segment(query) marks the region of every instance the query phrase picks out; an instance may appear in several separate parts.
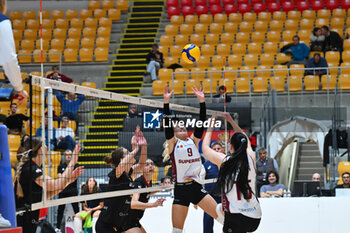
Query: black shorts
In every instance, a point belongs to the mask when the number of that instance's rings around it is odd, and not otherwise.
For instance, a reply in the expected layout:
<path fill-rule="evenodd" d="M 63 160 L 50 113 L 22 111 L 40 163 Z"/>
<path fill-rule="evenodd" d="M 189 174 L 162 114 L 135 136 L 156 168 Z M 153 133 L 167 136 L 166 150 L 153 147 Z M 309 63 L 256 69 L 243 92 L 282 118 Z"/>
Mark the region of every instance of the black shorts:
<path fill-rule="evenodd" d="M 225 216 L 223 230 L 224 233 L 241 233 L 254 232 L 258 227 L 260 223 L 260 219 L 251 218 L 241 214 L 237 214 L 229 213 L 225 212 Z"/>
<path fill-rule="evenodd" d="M 119 233 L 126 231 L 125 229 L 127 221 L 128 215 L 128 213 L 124 211 L 113 211 L 113 212 L 102 209 L 99 217 L 96 223 L 96 228 L 95 226 L 96 233 Z"/>
<path fill-rule="evenodd" d="M 123 230 L 126 231 L 133 228 L 140 228 L 143 226 L 140 223 L 141 218 L 138 218 L 134 216 L 130 215 L 129 215 L 126 222 L 128 222 L 123 226 Z"/>
<path fill-rule="evenodd" d="M 196 205 L 207 195 L 208 195 L 207 191 L 205 190 L 203 186 L 195 181 L 190 181 L 192 182 L 182 183 L 177 183 L 175 184 L 174 193 L 174 199 L 173 204 L 176 204 L 185 206 L 189 206 L 190 202 Z"/>

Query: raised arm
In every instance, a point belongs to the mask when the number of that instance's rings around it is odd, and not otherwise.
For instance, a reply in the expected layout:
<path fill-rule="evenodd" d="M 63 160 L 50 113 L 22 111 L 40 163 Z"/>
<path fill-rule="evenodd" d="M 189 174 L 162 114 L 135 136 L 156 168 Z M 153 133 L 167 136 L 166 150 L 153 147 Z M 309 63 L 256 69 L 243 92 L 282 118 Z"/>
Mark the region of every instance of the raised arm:
<path fill-rule="evenodd" d="M 133 173 L 136 173 L 142 171 L 145 166 L 147 158 L 147 142 L 141 132 L 141 134 L 143 136 L 133 136 L 132 142 L 133 149 L 137 147 L 139 146 L 137 145 L 141 145 L 141 154 L 138 163 L 132 166 L 133 170 Z M 134 138 L 135 141 L 133 141 Z"/>
<path fill-rule="evenodd" d="M 141 210 L 143 209 L 156 207 L 161 206 L 163 206 L 163 201 L 164 203 L 165 199 L 157 199 L 155 202 L 151 203 L 147 203 L 141 202 L 139 201 L 140 195 L 140 193 L 135 193 L 134 195 L 133 193 L 131 204 L 131 209 L 137 209 Z"/>
<path fill-rule="evenodd" d="M 138 144 L 133 150 L 133 151 L 129 153 L 122 159 L 121 160 L 119 164 L 116 169 L 116 178 L 118 178 L 122 175 L 124 171 L 128 173 L 134 163 L 134 158 L 137 153 L 139 149 L 139 148 Z"/>
<path fill-rule="evenodd" d="M 174 129 L 173 129 L 171 124 L 169 124 L 170 119 L 171 121 L 170 114 L 171 116 L 169 104 L 170 103 L 170 99 L 174 91 L 173 90 L 169 93 L 168 89 L 168 85 L 165 85 L 163 89 L 164 104 L 163 113 L 163 117 L 164 121 L 168 123 L 169 127 L 164 127 L 165 129 L 165 135 L 169 148 L 173 148 L 174 144 L 175 146 L 176 139 L 174 135 Z"/>
<path fill-rule="evenodd" d="M 192 90 L 199 100 L 200 104 L 200 109 L 199 120 L 203 122 L 206 120 L 206 109 L 205 100 L 204 89 L 198 90 L 195 86 Z M 202 137 L 204 130 L 203 124 L 201 127 L 195 127 L 195 130 L 191 137 L 195 142 L 198 147 L 198 145 Z"/>
<path fill-rule="evenodd" d="M 213 124 L 216 119 L 217 118 L 211 117 L 209 127 L 204 137 L 204 139 L 202 145 L 202 151 L 207 159 L 211 162 L 218 166 L 220 168 L 221 165 L 225 157 L 225 154 L 218 152 L 215 151 L 211 148 L 210 147 L 211 138 L 213 130 L 212 124 Z"/>

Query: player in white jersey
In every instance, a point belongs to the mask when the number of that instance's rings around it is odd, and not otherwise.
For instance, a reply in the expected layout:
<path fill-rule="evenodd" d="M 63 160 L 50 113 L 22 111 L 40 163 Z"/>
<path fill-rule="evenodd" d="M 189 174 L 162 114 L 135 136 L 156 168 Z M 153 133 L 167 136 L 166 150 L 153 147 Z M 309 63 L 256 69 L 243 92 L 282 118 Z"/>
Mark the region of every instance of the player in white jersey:
<path fill-rule="evenodd" d="M 189 138 L 185 127 L 176 127 L 172 128 L 170 122 L 170 116 L 169 101 L 174 91 L 168 92 L 168 88 L 167 84 L 164 88 L 164 108 L 163 115 L 165 122 L 169 127 L 163 125 L 165 129 L 165 134 L 172 162 L 173 177 L 175 182 L 174 195 L 174 200 L 172 208 L 172 215 L 173 233 L 181 233 L 183 228 L 186 217 L 188 212 L 188 208 L 190 203 L 197 205 L 214 218 L 221 222 L 222 222 L 222 218 L 218 218 L 218 214 L 216 212 L 217 203 L 205 190 L 199 182 L 199 175 L 202 167 L 200 155 L 198 149 L 198 145 L 202 137 L 204 131 L 203 127 L 196 127 L 194 132 Z M 199 91 L 195 88 L 192 89 L 194 93 L 200 101 L 200 113 L 199 120 L 204 121 L 206 120 L 206 114 L 205 99 L 203 91 Z"/>
<path fill-rule="evenodd" d="M 214 151 L 210 148 L 210 144 L 213 128 L 209 127 L 202 144 L 202 150 L 207 159 L 218 166 L 220 168 L 217 182 L 219 190 L 222 194 L 222 206 L 225 216 L 223 232 L 238 233 L 254 232 L 258 227 L 262 216 L 260 205 L 254 192 L 255 190 L 255 176 L 256 178 L 255 161 L 256 157 L 251 147 L 250 141 L 232 118 L 229 113 L 224 113 L 223 118 L 227 120 L 232 126 L 235 133 L 231 138 L 229 148 L 230 153 L 226 155 L 223 153 Z M 215 121 L 215 118 L 210 119 Z"/>

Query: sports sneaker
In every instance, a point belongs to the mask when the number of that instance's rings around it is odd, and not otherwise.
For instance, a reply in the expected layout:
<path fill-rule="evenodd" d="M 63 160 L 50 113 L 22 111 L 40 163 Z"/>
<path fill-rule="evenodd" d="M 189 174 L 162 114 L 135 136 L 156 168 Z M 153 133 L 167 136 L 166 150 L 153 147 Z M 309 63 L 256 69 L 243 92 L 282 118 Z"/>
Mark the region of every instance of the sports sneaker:
<path fill-rule="evenodd" d="M 0 228 L 11 228 L 11 224 L 10 221 L 9 221 L 2 217 L 1 213 L 0 215 Z"/>
<path fill-rule="evenodd" d="M 57 228 L 55 228 L 55 232 L 57 233 L 61 233 L 61 229 Z"/>

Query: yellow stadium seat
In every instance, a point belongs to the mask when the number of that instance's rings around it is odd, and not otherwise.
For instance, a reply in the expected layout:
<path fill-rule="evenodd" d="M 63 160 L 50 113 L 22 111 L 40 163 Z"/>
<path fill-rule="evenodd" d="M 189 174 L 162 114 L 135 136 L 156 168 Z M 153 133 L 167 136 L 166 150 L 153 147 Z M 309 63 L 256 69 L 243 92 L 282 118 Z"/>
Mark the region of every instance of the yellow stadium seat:
<path fill-rule="evenodd" d="M 162 80 L 166 80 L 164 81 L 171 80 L 172 80 L 172 73 L 173 73 L 172 69 L 162 68 L 159 71 L 158 76 L 159 74 L 159 79 Z"/>
<path fill-rule="evenodd" d="M 167 67 L 171 65 L 172 64 L 180 62 L 178 61 L 178 57 L 175 58 L 171 57 L 165 57 L 164 60 L 164 66 Z"/>
<path fill-rule="evenodd" d="M 252 82 L 253 92 L 256 93 L 267 92 L 268 86 L 268 80 L 267 78 L 259 77 L 255 77 Z"/>
<path fill-rule="evenodd" d="M 192 88 L 197 87 L 195 88 L 200 89 L 200 84 L 199 80 L 193 79 L 188 79 L 186 82 L 186 95 L 192 95 L 194 94 Z"/>
<path fill-rule="evenodd" d="M 113 20 L 115 21 L 120 20 L 121 12 L 119 9 L 108 9 L 108 17 Z"/>
<path fill-rule="evenodd" d="M 203 24 L 208 25 L 212 23 L 213 21 L 213 17 L 210 13 L 209 15 L 207 14 L 201 14 L 199 18 L 200 25 L 201 24 Z"/>
<path fill-rule="evenodd" d="M 301 12 L 299 11 L 289 11 L 287 15 L 289 20 L 295 20 L 299 21 L 301 18 Z"/>
<path fill-rule="evenodd" d="M 219 43 L 219 38 L 218 34 L 207 34 L 206 37 L 206 42 L 207 44 L 216 45 Z"/>
<path fill-rule="evenodd" d="M 16 52 L 18 52 L 20 45 L 20 41 L 19 40 L 15 40 L 15 44 Z"/>
<path fill-rule="evenodd" d="M 215 14 L 214 18 L 214 22 L 218 24 L 225 24 L 227 21 L 227 15 L 225 14 Z"/>
<path fill-rule="evenodd" d="M 276 31 L 270 31 L 268 32 L 267 33 L 267 41 L 270 42 L 276 43 L 280 42 L 281 38 L 281 33 Z"/>
<path fill-rule="evenodd" d="M 234 34 L 232 33 L 224 33 L 222 34 L 221 35 L 221 43 L 225 44 L 229 44 L 230 45 L 234 43 Z"/>
<path fill-rule="evenodd" d="M 53 10 L 51 16 L 52 14 L 52 19 L 56 20 L 57 19 L 62 18 L 60 19 L 64 19 L 64 11 L 62 10 Z"/>
<path fill-rule="evenodd" d="M 238 67 L 242 65 L 242 55 L 230 55 L 228 58 L 228 63 L 230 67 Z"/>
<path fill-rule="evenodd" d="M 20 141 L 21 141 L 20 135 L 13 135 L 12 134 L 8 135 L 8 137 L 9 147 L 10 151 L 17 151 L 20 145 Z"/>
<path fill-rule="evenodd" d="M 180 34 L 183 35 L 191 35 L 193 32 L 193 25 L 186 24 L 182 24 L 181 26 L 180 24 Z"/>
<path fill-rule="evenodd" d="M 270 21 L 269 25 L 270 29 L 270 31 L 281 32 L 283 29 L 283 23 L 282 21 L 272 20 L 274 21 Z"/>
<path fill-rule="evenodd" d="M 84 20 L 88 18 L 91 18 L 92 16 L 92 10 L 85 9 L 81 9 L 80 12 L 80 18 Z"/>
<path fill-rule="evenodd" d="M 217 47 L 217 54 L 220 55 L 225 56 L 229 56 L 231 51 L 231 47 L 230 49 L 231 46 L 228 44 L 220 43 L 222 44 L 218 44 Z"/>
<path fill-rule="evenodd" d="M 252 42 L 259 43 L 264 43 L 265 41 L 265 33 L 263 32 L 253 32 L 252 34 L 251 32 Z"/>
<path fill-rule="evenodd" d="M 168 56 L 169 48 L 168 46 L 159 46 L 159 52 L 163 53 L 163 56 L 167 57 Z M 98 47 L 102 47 L 101 46 L 97 46 L 97 43 L 98 37 L 96 41 L 96 46 Z M 101 38 L 103 38 L 102 36 Z"/>
<path fill-rule="evenodd" d="M 237 33 L 238 29 L 238 24 L 235 24 L 231 22 L 228 22 L 224 24 L 224 31 L 227 33 Z"/>
<path fill-rule="evenodd" d="M 329 69 L 328 71 L 330 75 L 334 75 L 337 76 L 338 74 L 338 69 L 337 67 L 339 66 L 338 63 L 328 63 L 328 67 Z M 345 64 L 347 63 L 342 63 Z"/>
<path fill-rule="evenodd" d="M 268 28 L 268 23 L 264 21 L 256 21 L 254 24 L 254 26 L 255 32 L 259 32 L 263 33 L 267 32 Z"/>
<path fill-rule="evenodd" d="M 19 50 L 18 53 L 18 57 L 19 63 L 23 64 L 27 63 L 31 63 L 32 61 L 32 54 L 31 56 L 32 50 Z"/>
<path fill-rule="evenodd" d="M 198 46 L 202 46 L 202 45 L 204 42 L 204 35 L 192 34 L 190 37 L 190 43 L 194 44 Z"/>
<path fill-rule="evenodd" d="M 166 83 L 166 81 L 158 80 L 154 80 L 156 81 L 153 81 L 152 85 L 153 93 L 152 95 L 163 95 L 163 89 Z"/>
<path fill-rule="evenodd" d="M 201 46 L 201 55 L 206 56 L 213 56 L 215 53 L 215 46 L 213 45 L 205 44 Z"/>
<path fill-rule="evenodd" d="M 304 79 L 305 91 L 314 91 L 319 90 L 319 76 L 309 75 L 305 76 Z"/>
<path fill-rule="evenodd" d="M 237 43 L 241 43 L 245 44 L 249 43 L 250 39 L 250 34 L 246 32 L 240 32 L 236 34 L 236 39 Z"/>
<path fill-rule="evenodd" d="M 204 93 L 206 94 L 210 94 L 211 93 L 216 94 L 217 84 L 217 80 L 213 80 L 213 82 L 210 78 L 210 76 L 208 73 L 208 79 L 204 79 L 202 82 L 202 85 L 204 89 Z"/>
<path fill-rule="evenodd" d="M 53 35 L 54 39 L 60 39 L 64 40 L 66 39 L 66 35 L 67 31 L 66 29 L 56 28 L 53 31 Z"/>
<path fill-rule="evenodd" d="M 80 41 L 81 35 L 81 30 L 76 28 L 70 28 L 68 31 L 68 37 L 71 38 L 79 39 Z"/>
<path fill-rule="evenodd" d="M 247 66 L 244 66 L 240 67 L 240 76 L 246 78 L 252 79 L 254 76 L 254 67 Z"/>
<path fill-rule="evenodd" d="M 200 35 L 204 35 L 208 34 L 208 25 L 204 24 L 196 24 L 195 27 L 195 33 Z"/>
<path fill-rule="evenodd" d="M 346 17 L 346 13 L 345 9 L 337 9 L 339 8 L 335 9 L 332 11 L 332 17 L 335 18 L 342 18 L 344 20 Z"/>
<path fill-rule="evenodd" d="M 271 90 L 276 90 L 277 92 L 281 92 L 285 90 L 285 79 L 277 76 L 274 76 L 270 77 L 270 86 Z"/>
<path fill-rule="evenodd" d="M 243 21 L 243 23 L 242 21 L 239 25 L 239 28 L 240 32 L 244 32 L 248 33 L 252 32 L 253 28 L 253 24 L 248 22 Z"/>
<path fill-rule="evenodd" d="M 242 20 L 242 15 L 239 13 L 232 13 L 230 14 L 229 15 L 229 22 L 239 24 Z"/>
<path fill-rule="evenodd" d="M 184 88 L 183 81 L 175 80 L 171 80 L 173 81 L 169 81 L 169 86 L 170 90 L 174 90 L 174 95 L 180 95 L 184 94 L 184 90 L 183 90 Z"/>
<path fill-rule="evenodd" d="M 338 79 L 340 89 L 343 90 L 350 90 L 350 75 L 348 74 L 341 74 L 339 77 L 339 81 Z"/>
<path fill-rule="evenodd" d="M 226 88 L 226 93 L 233 93 L 234 91 L 234 80 L 229 78 L 224 78 L 226 79 L 220 79 L 219 82 L 219 87 L 221 86 L 225 86 Z"/>
<path fill-rule="evenodd" d="M 350 63 L 350 51 L 349 50 L 345 50 L 344 52 L 343 50 L 342 56 L 343 62 L 348 63 Z"/>
<path fill-rule="evenodd" d="M 96 29 L 94 28 L 85 27 L 83 30 L 83 36 L 89 38 L 95 38 L 96 36 Z"/>
<path fill-rule="evenodd" d="M 283 53 L 278 53 L 276 57 L 276 60 L 277 64 L 284 64 L 290 61 L 291 59 L 291 57 Z"/>
<path fill-rule="evenodd" d="M 341 29 L 345 28 L 344 27 L 345 22 L 343 18 L 334 18 L 334 16 L 331 20 L 331 25 L 330 25 L 333 31 L 335 29 L 333 28 Z"/>
<path fill-rule="evenodd" d="M 55 63 L 60 62 L 60 58 L 61 50 L 55 49 L 51 49 L 47 52 L 49 53 L 48 57 L 49 55 L 49 62 L 51 63 Z"/>
<path fill-rule="evenodd" d="M 18 40 L 22 40 L 23 35 L 23 31 L 21 30 L 13 29 L 13 33 L 14 39 L 18 41 Z"/>
<path fill-rule="evenodd" d="M 96 43 L 96 47 L 104 48 L 108 49 L 109 47 L 109 38 L 103 37 L 98 37 L 95 42 Z"/>
<path fill-rule="evenodd" d="M 117 0 L 116 3 L 116 8 L 121 10 L 123 11 L 127 11 L 128 9 L 128 4 L 129 4 L 127 0 Z"/>
<path fill-rule="evenodd" d="M 344 184 L 343 183 L 342 177 L 343 173 L 348 172 L 350 172 L 350 162 L 346 161 L 342 161 L 338 163 L 338 170 L 339 176 L 338 185 Z"/>
<path fill-rule="evenodd" d="M 110 38 L 111 32 L 111 28 L 101 27 L 100 26 L 97 30 L 97 36 L 99 37 L 103 37 Z"/>
<path fill-rule="evenodd" d="M 96 29 L 98 24 L 98 23 L 97 19 L 93 18 L 86 18 L 84 21 L 84 23 L 85 27 L 92 28 Z"/>
<path fill-rule="evenodd" d="M 208 70 L 208 79 L 212 79 L 213 81 L 216 80 L 216 81 L 220 79 L 222 79 L 223 75 L 222 68 L 220 67 L 210 67 L 206 70 Z"/>
<path fill-rule="evenodd" d="M 78 48 L 68 48 L 64 50 L 63 54 L 65 62 L 77 62 L 78 50 Z"/>
<path fill-rule="evenodd" d="M 12 21 L 12 25 L 13 29 L 22 30 L 22 32 L 25 28 L 25 22 L 26 21 L 17 19 Z"/>
<path fill-rule="evenodd" d="M 103 9 L 97 9 L 93 10 L 93 12 L 94 18 L 99 19 L 107 16 L 107 10 Z"/>
<path fill-rule="evenodd" d="M 27 22 L 27 28 L 29 29 L 33 29 L 38 30 L 39 28 L 39 24 L 40 26 L 39 20 L 29 19 Z"/>
<path fill-rule="evenodd" d="M 189 78 L 189 69 L 185 68 L 178 68 L 174 70 L 176 71 L 175 72 L 174 75 L 176 80 L 181 80 L 186 82 Z M 185 74 L 177 74 L 176 72 L 187 73 Z"/>
<path fill-rule="evenodd" d="M 258 56 L 253 54 L 246 54 L 244 57 L 244 62 L 245 66 L 251 66 L 256 67 L 258 64 Z"/>
<path fill-rule="evenodd" d="M 274 54 L 264 53 L 265 54 L 261 54 L 260 57 L 260 64 L 266 66 L 273 66 L 274 64 Z"/>
<path fill-rule="evenodd" d="M 210 57 L 205 56 L 201 56 L 196 63 L 197 68 L 198 67 L 201 67 L 206 68 L 210 66 Z"/>
<path fill-rule="evenodd" d="M 183 24 L 184 20 L 183 16 L 175 15 L 171 17 L 171 24 L 181 26 L 179 25 Z"/>
<path fill-rule="evenodd" d="M 240 55 L 244 55 L 246 52 L 246 45 L 244 44 L 238 43 L 234 43 L 236 44 L 233 44 L 232 48 L 233 54 Z"/>
<path fill-rule="evenodd" d="M 91 62 L 93 59 L 93 50 L 91 49 L 85 48 L 81 48 L 79 51 L 79 57 L 81 62 Z"/>
<path fill-rule="evenodd" d="M 213 23 L 209 25 L 209 29 L 210 33 L 217 34 L 221 34 L 223 30 L 223 24 Z"/>
<path fill-rule="evenodd" d="M 282 36 L 282 40 L 287 42 L 291 42 L 293 41 L 293 37 L 297 34 L 296 33 L 295 31 L 283 31 Z"/>
<path fill-rule="evenodd" d="M 166 35 L 175 36 L 177 34 L 178 34 L 179 27 L 176 25 L 168 24 L 167 26 L 166 24 L 165 31 Z"/>
<path fill-rule="evenodd" d="M 36 13 L 35 11 L 27 10 L 23 13 L 24 20 L 35 19 L 36 19 Z"/>
<path fill-rule="evenodd" d="M 52 30 L 50 29 L 42 29 L 42 35 L 43 39 L 48 40 L 48 41 L 51 40 L 52 36 Z"/>
<path fill-rule="evenodd" d="M 88 5 L 88 9 L 92 10 L 101 8 L 101 3 L 100 1 L 90 0 L 89 0 Z"/>
<path fill-rule="evenodd" d="M 18 163 L 17 154 L 17 150 L 13 151 L 10 151 L 10 160 L 11 164 L 15 164 Z M 11 169 L 12 173 L 13 181 L 14 179 L 15 173 L 15 169 L 11 168 L 13 169 Z"/>
<path fill-rule="evenodd" d="M 257 55 L 261 54 L 261 47 L 262 47 L 261 43 L 249 43 L 248 46 L 248 54 L 252 54 Z"/>
<path fill-rule="evenodd" d="M 64 39 L 54 39 L 52 40 L 51 41 L 51 47 L 52 49 L 56 49 L 60 51 L 62 51 L 64 48 L 64 41 L 65 43 Z"/>
<path fill-rule="evenodd" d="M 325 58 L 327 62 L 332 63 L 339 63 L 340 59 L 340 53 L 336 51 L 329 51 L 325 53 L 327 54 L 326 55 Z"/>
<path fill-rule="evenodd" d="M 285 30 L 292 31 L 297 31 L 299 24 L 297 20 L 289 19 L 285 21 Z"/>
<path fill-rule="evenodd" d="M 24 30 L 24 38 L 27 40 L 35 40 L 37 37 L 37 30 L 33 29 L 28 29 Z"/>
<path fill-rule="evenodd" d="M 68 20 L 66 19 L 56 19 L 55 22 L 56 28 L 59 28 L 67 30 L 68 28 Z"/>
<path fill-rule="evenodd" d="M 76 18 L 80 17 L 79 16 L 79 14 L 78 10 L 69 9 L 67 10 L 66 11 L 66 18 L 69 20 Z"/>
<path fill-rule="evenodd" d="M 302 89 L 302 77 L 300 76 L 290 76 L 287 78 L 287 82 L 289 86 L 289 91 L 293 91 L 291 92 L 297 91 L 301 91 Z"/>
<path fill-rule="evenodd" d="M 34 50 L 34 40 L 22 40 L 21 43 L 21 49 L 23 50 L 27 50 L 31 51 Z"/>
<path fill-rule="evenodd" d="M 350 74 L 350 69 L 347 69 L 350 67 L 350 63 L 347 63 L 345 62 L 341 64 L 341 74 Z M 337 66 L 338 62 L 336 65 L 331 63 L 330 64 Z"/>
<path fill-rule="evenodd" d="M 298 64 L 294 64 L 290 65 L 290 75 L 293 76 L 303 76 L 304 74 L 304 67 L 305 69 L 304 65 Z M 297 70 L 292 70 L 294 69 L 299 69 Z"/>
<path fill-rule="evenodd" d="M 342 28 L 332 28 L 332 31 L 336 32 L 341 36 L 339 37 L 343 37 L 344 31 L 344 29 Z"/>
<path fill-rule="evenodd" d="M 264 53 L 275 54 L 277 53 L 277 43 L 270 42 L 266 42 L 265 44 L 264 42 Z"/>
<path fill-rule="evenodd" d="M 88 38 L 83 38 L 81 41 L 81 47 L 84 48 L 94 48 L 94 39 Z"/>
<path fill-rule="evenodd" d="M 239 68 L 237 67 L 224 67 L 224 77 L 227 79 L 236 80 L 237 76 L 238 78 Z"/>
<path fill-rule="evenodd" d="M 53 30 L 54 26 L 54 20 L 50 19 L 43 19 L 42 25 L 43 29 Z"/>
<path fill-rule="evenodd" d="M 170 45 L 170 56 L 175 57 L 180 57 L 181 55 L 182 50 L 181 50 L 180 46 L 176 45 L 172 45 L 171 47 Z"/>
<path fill-rule="evenodd" d="M 222 67 L 226 65 L 226 57 L 223 55 L 224 56 L 220 55 L 215 55 L 217 56 L 213 56 L 212 59 L 212 63 L 213 67 Z"/>
<path fill-rule="evenodd" d="M 311 30 L 313 29 L 314 21 L 310 19 L 302 19 L 300 22 L 300 29 L 303 30 Z"/>
<path fill-rule="evenodd" d="M 312 32 L 313 31 L 307 30 L 299 30 L 298 33 L 299 38 L 300 36 L 300 41 L 302 41 L 306 44 L 308 45 L 310 41 L 310 36 Z"/>
<path fill-rule="evenodd" d="M 34 63 L 40 63 L 41 61 L 41 50 L 39 49 L 37 49 L 33 51 L 33 55 Z M 48 55 L 44 54 L 48 52 L 44 50 L 43 53 L 43 62 L 47 62 L 47 56 Z"/>
<path fill-rule="evenodd" d="M 317 18 L 319 18 L 330 19 L 331 17 L 331 11 L 328 9 L 320 9 L 322 10 L 318 10 L 317 13 Z"/>
<path fill-rule="evenodd" d="M 185 23 L 189 25 L 193 25 L 193 26 L 198 23 L 198 16 L 196 15 L 186 15 L 185 18 Z"/>
<path fill-rule="evenodd" d="M 66 40 L 66 47 L 70 49 L 79 49 L 79 47 L 80 41 L 78 39 L 72 38 L 70 38 Z"/>
<path fill-rule="evenodd" d="M 283 23 L 286 19 L 286 12 L 279 11 L 275 11 L 273 14 L 273 20 L 282 21 Z"/>
<path fill-rule="evenodd" d="M 180 35 L 176 35 L 175 38 L 175 44 L 181 46 L 179 47 L 184 47 L 187 43 L 188 45 L 188 36 Z M 170 40 L 171 42 L 171 39 Z"/>
<path fill-rule="evenodd" d="M 308 19 L 315 20 L 316 16 L 316 12 L 313 10 L 306 10 L 302 12 L 302 16 L 304 19 Z"/>
<path fill-rule="evenodd" d="M 261 21 L 267 22 L 271 21 L 271 13 L 269 12 L 260 12 L 258 15 L 258 20 Z"/>
<path fill-rule="evenodd" d="M 246 13 L 244 13 L 243 17 L 243 21 L 251 23 L 254 23 L 255 22 L 257 17 L 256 14 L 257 13 L 248 12 Z"/>
<path fill-rule="evenodd" d="M 108 48 L 104 48 L 99 47 L 95 48 L 94 53 L 95 57 L 95 61 L 100 62 L 107 62 L 108 60 Z"/>
<path fill-rule="evenodd" d="M 317 27 L 322 27 L 324 25 L 329 26 L 330 20 L 327 18 L 318 18 L 317 20 L 316 18 L 315 25 Z"/>
<path fill-rule="evenodd" d="M 183 66 L 181 67 L 186 68 L 190 69 L 194 67 L 194 64 L 192 63 L 187 63 L 184 59 L 180 59 L 180 64 L 179 62 L 180 66 Z"/>
<path fill-rule="evenodd" d="M 236 92 L 239 93 L 249 93 L 250 91 L 250 82 L 249 78 L 241 77 L 236 79 Z"/>
<path fill-rule="evenodd" d="M 11 11 L 10 13 L 10 17 L 8 17 L 12 20 L 10 21 L 17 20 L 22 20 L 23 16 L 22 11 Z"/>
<path fill-rule="evenodd" d="M 87 87 L 91 88 L 96 89 L 96 83 L 94 82 L 82 82 L 81 86 Z"/>
<path fill-rule="evenodd" d="M 205 79 L 205 74 L 206 76 L 205 71 L 206 71 L 205 68 L 199 67 L 195 67 L 197 68 L 192 68 L 191 71 L 191 78 L 198 81 L 203 81 L 201 80 Z M 197 73 L 197 72 L 201 72 L 202 73 Z"/>
<path fill-rule="evenodd" d="M 285 65 L 275 65 L 274 67 L 273 65 L 273 70 L 274 76 L 283 78 L 287 77 L 288 73 L 288 67 Z"/>
<path fill-rule="evenodd" d="M 268 78 L 269 79 L 271 75 L 271 71 L 269 70 L 272 68 L 267 66 L 261 65 L 257 67 L 256 72 L 258 77 Z M 264 71 L 264 70 L 268 70 L 269 71 Z"/>
<path fill-rule="evenodd" d="M 114 1 L 112 0 L 103 0 L 102 3 L 102 8 L 105 9 L 109 9 L 114 8 Z"/>

